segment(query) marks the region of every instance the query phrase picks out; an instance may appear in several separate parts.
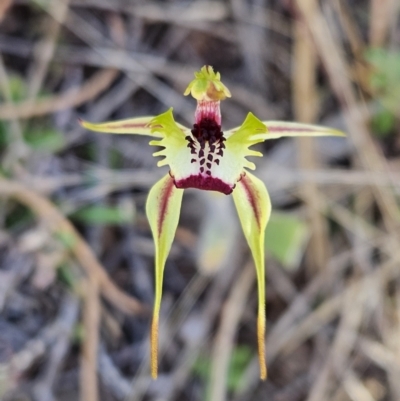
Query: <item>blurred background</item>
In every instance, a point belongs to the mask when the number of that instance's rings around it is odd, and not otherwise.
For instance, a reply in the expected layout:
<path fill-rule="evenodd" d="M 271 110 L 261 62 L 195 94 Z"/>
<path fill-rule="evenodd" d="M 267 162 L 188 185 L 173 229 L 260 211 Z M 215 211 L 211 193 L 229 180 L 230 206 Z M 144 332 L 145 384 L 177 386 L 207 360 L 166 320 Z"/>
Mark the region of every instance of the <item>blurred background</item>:
<path fill-rule="evenodd" d="M 1 0 L 0 13 L 0 400 L 48 401 L 175 400 L 238 401 L 400 401 L 400 220 L 399 207 L 400 179 L 400 51 L 399 2 L 395 0 L 169 0 Z M 186 190 L 178 231 L 166 267 L 160 331 L 160 376 L 155 382 L 149 376 L 149 329 L 153 292 L 153 244 L 144 209 L 148 189 L 167 171 L 157 167 L 147 138 L 123 135 L 109 136 L 87 132 L 76 123 L 78 118 L 97 121 L 158 114 L 173 106 L 176 121 L 191 126 L 196 102 L 182 95 L 194 72 L 205 64 L 212 65 L 232 92 L 232 98 L 222 103 L 223 128 L 228 129 L 241 124 L 249 110 L 261 119 L 318 123 L 344 130 L 348 138 L 282 139 L 259 145 L 265 157 L 257 160 L 257 174 L 269 188 L 274 209 L 266 234 L 268 381 L 260 382 L 256 351 L 256 288 L 254 266 L 230 197 L 194 190 Z"/>

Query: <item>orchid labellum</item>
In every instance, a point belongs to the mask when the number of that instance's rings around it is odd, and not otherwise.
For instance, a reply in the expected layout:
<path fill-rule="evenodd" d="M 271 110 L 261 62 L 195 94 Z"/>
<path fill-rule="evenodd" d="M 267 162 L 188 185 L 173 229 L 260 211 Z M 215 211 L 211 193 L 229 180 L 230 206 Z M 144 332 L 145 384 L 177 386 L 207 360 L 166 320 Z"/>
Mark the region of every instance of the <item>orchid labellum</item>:
<path fill-rule="evenodd" d="M 258 349 L 261 379 L 265 379 L 267 375 L 265 356 L 265 330 L 266 326 L 265 305 L 265 283 L 264 232 L 271 212 L 271 203 L 265 184 L 248 171 L 256 169 L 254 164 L 246 159 L 250 156 L 263 156 L 260 152 L 250 149 L 254 145 L 263 141 L 283 137 L 312 136 L 345 136 L 342 132 L 326 127 L 296 123 L 273 121 L 262 121 L 250 112 L 241 126 L 224 132 L 221 125 L 220 102 L 231 95 L 227 87 L 221 82 L 219 73 L 215 73 L 211 66 L 204 66 L 200 71 L 195 73 L 195 78 L 189 85 L 184 94 L 193 96 L 197 101 L 195 121 L 191 129 L 176 122 L 171 109 L 158 116 L 141 117 L 97 124 L 81 121 L 83 127 L 94 131 L 117 134 L 130 134 L 147 135 L 155 138 L 150 145 L 164 148 L 153 155 L 162 157 L 157 166 L 169 165 L 170 172 L 153 186 L 148 196 L 146 207 L 146 211 L 155 243 L 155 298 L 151 334 L 151 371 L 153 378 L 157 378 L 158 362 L 158 329 L 164 268 L 177 228 L 180 212 L 183 192 L 184 188 L 195 188 L 203 190 L 217 191 L 227 195 L 232 195 L 246 239 L 253 255 L 258 280 L 258 318 L 257 323 Z"/>

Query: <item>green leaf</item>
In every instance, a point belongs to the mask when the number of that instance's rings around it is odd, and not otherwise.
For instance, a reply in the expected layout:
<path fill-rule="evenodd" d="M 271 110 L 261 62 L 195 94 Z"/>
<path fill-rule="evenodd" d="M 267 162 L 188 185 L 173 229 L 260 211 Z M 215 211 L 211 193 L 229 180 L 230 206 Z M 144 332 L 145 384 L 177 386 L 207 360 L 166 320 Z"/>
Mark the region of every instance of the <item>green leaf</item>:
<path fill-rule="evenodd" d="M 385 108 L 382 108 L 378 113 L 374 115 L 371 122 L 372 126 L 373 133 L 378 137 L 382 138 L 386 137 L 393 132 L 396 123 L 396 119 L 392 112 Z"/>
<path fill-rule="evenodd" d="M 17 102 L 24 99 L 27 91 L 26 84 L 25 82 L 20 76 L 16 75 L 11 75 L 8 80 L 9 90 L 11 95 L 11 99 L 13 102 Z M 0 96 L 3 101 L 6 97 L 5 94 L 0 88 Z"/>
<path fill-rule="evenodd" d="M 98 224 L 102 225 L 111 224 L 121 224 L 132 223 L 134 219 L 135 214 L 133 210 L 128 210 L 127 208 L 92 205 L 84 208 L 72 214 L 71 217 L 75 220 L 90 224 Z"/>
<path fill-rule="evenodd" d="M 69 232 L 62 231 L 58 231 L 56 234 L 57 239 L 61 242 L 66 249 L 70 250 L 76 245 L 77 239 L 77 238 L 73 233 Z"/>
<path fill-rule="evenodd" d="M 43 151 L 53 153 L 59 151 L 64 146 L 65 140 L 64 136 L 58 131 L 54 129 L 44 128 L 32 128 L 25 132 L 24 136 L 27 143 L 29 145 L 34 149 L 39 151 Z"/>
<path fill-rule="evenodd" d="M 252 348 L 246 345 L 237 345 L 233 351 L 231 358 L 228 372 L 227 385 L 228 392 L 237 392 L 243 384 L 243 376 L 254 354 Z M 200 354 L 193 366 L 193 373 L 202 379 L 207 382 L 206 400 L 210 400 L 210 374 L 212 361 L 208 355 Z"/>
<path fill-rule="evenodd" d="M 376 93 L 377 98 L 381 101 L 384 106 L 396 113 L 400 99 L 400 52 L 383 49 L 377 49 L 369 49 L 365 54 L 366 60 L 370 63 L 373 68 L 370 78 L 370 86 Z"/>
<path fill-rule="evenodd" d="M 248 346 L 244 345 L 240 345 L 235 348 L 231 359 L 228 377 L 227 386 L 229 391 L 235 392 L 241 388 L 243 375 L 245 371 L 253 356 L 253 350 Z"/>
<path fill-rule="evenodd" d="M 72 289 L 76 288 L 77 280 L 70 266 L 66 263 L 62 263 L 58 268 L 57 271 L 57 275 L 59 280 L 65 284 L 68 288 Z"/>
<path fill-rule="evenodd" d="M 279 213 L 273 212 L 265 233 L 265 247 L 267 251 L 286 268 L 289 270 L 294 270 L 299 266 L 301 259 L 304 253 L 305 247 L 310 234 L 307 224 L 295 216 L 287 213 Z"/>

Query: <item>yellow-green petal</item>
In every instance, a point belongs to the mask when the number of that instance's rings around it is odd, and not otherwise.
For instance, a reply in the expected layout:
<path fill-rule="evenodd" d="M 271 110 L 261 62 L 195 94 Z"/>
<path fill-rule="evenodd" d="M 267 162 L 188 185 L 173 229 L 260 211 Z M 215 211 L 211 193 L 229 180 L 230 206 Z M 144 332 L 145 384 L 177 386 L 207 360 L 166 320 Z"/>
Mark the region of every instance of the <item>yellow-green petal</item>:
<path fill-rule="evenodd" d="M 258 291 L 258 313 L 257 326 L 258 348 L 261 380 L 265 380 L 267 376 L 267 372 L 265 356 L 265 337 L 266 323 L 265 300 L 265 270 L 264 241 L 265 229 L 269 219 L 271 211 L 271 204 L 269 195 L 263 182 L 248 172 L 247 172 L 237 184 L 232 194 L 244 234 L 252 253 L 257 273 Z"/>
<path fill-rule="evenodd" d="M 252 136 L 252 140 L 258 140 L 260 141 L 285 137 L 296 137 L 307 136 L 311 137 L 324 136 L 338 136 L 343 137 L 347 135 L 339 130 L 328 127 L 317 125 L 292 122 L 274 121 L 263 121 L 268 131 L 260 134 L 256 133 Z M 235 134 L 241 127 L 237 127 L 226 132 L 225 135 L 228 137 Z"/>
<path fill-rule="evenodd" d="M 225 140 L 225 150 L 219 165 L 214 168 L 215 172 L 214 175 L 218 178 L 232 186 L 239 180 L 245 168 L 255 170 L 255 164 L 247 160 L 247 156 L 263 156 L 260 152 L 249 149 L 252 146 L 264 140 L 260 139 L 253 139 L 256 134 L 261 134 L 266 132 L 266 126 L 256 117 L 252 113 L 248 113 L 246 118 L 241 127 L 240 127 Z"/>
<path fill-rule="evenodd" d="M 163 277 L 165 264 L 173 241 L 178 224 L 182 200 L 183 190 L 175 187 L 173 180 L 170 175 L 166 175 L 152 187 L 149 193 L 146 205 L 146 212 L 152 233 L 155 245 L 155 296 L 153 314 L 153 318 L 151 328 L 151 373 L 153 378 L 157 378 L 158 366 L 158 336 L 159 316 L 162 294 Z"/>
<path fill-rule="evenodd" d="M 279 138 L 284 137 L 300 137 L 305 136 L 309 137 L 328 136 L 338 136 L 342 137 L 346 136 L 342 131 L 338 130 L 328 127 L 316 125 L 292 122 L 270 121 L 263 121 L 267 128 L 267 133 L 260 135 L 255 135 L 255 139 L 262 139 L 266 140 Z"/>
<path fill-rule="evenodd" d="M 169 110 L 153 118 L 149 124 L 149 126 L 153 135 L 163 138 L 159 140 L 151 140 L 150 145 L 162 147 L 163 149 L 154 153 L 153 156 L 161 156 L 165 158 L 161 160 L 156 164 L 159 166 L 169 165 L 171 175 L 177 182 L 184 177 L 199 173 L 195 165 L 191 163 L 192 155 L 188 146 L 188 141 L 184 138 L 191 132 L 186 128 L 181 126 L 175 122 L 173 115 L 173 110 L 171 107 Z"/>
<path fill-rule="evenodd" d="M 146 116 L 142 117 L 99 123 L 93 123 L 85 121 L 80 118 L 79 122 L 83 127 L 89 130 L 99 132 L 114 134 L 133 134 L 146 135 L 158 137 L 161 137 L 161 134 L 153 133 L 149 124 L 155 116 Z"/>

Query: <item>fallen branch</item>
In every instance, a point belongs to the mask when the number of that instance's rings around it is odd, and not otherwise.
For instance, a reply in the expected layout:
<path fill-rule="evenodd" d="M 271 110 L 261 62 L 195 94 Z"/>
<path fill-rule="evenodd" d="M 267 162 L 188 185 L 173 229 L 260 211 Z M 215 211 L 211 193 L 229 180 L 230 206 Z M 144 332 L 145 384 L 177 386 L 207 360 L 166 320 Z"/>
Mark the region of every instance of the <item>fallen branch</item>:
<path fill-rule="evenodd" d="M 104 269 L 93 253 L 90 247 L 75 229 L 68 219 L 46 198 L 38 194 L 32 190 L 14 181 L 0 178 L 0 197 L 11 197 L 25 205 L 29 208 L 55 233 L 68 240 L 69 251 L 73 254 L 87 274 L 92 282 L 97 282 L 101 293 L 107 299 L 116 307 L 125 313 L 132 314 L 142 314 L 148 311 L 147 307 L 134 298 L 124 293 L 112 282 Z"/>
<path fill-rule="evenodd" d="M 6 104 L 0 105 L 0 119 L 9 120 L 17 118 L 28 118 L 35 117 L 78 106 L 96 97 L 102 92 L 109 87 L 118 75 L 118 71 L 113 69 L 106 69 L 97 73 L 80 87 L 74 87 L 59 95 L 47 97 L 36 101 L 28 100 L 15 104 Z"/>

